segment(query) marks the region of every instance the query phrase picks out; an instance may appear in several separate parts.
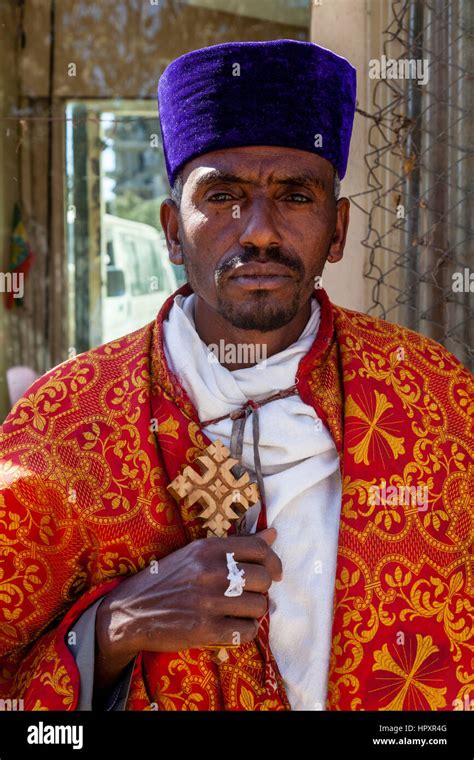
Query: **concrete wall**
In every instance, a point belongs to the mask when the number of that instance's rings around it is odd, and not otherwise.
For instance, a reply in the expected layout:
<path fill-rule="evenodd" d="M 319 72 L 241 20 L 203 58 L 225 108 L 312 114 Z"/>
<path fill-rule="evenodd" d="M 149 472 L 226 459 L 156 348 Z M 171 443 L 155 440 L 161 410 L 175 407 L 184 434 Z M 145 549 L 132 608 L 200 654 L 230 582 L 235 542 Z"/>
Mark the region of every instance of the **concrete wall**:
<path fill-rule="evenodd" d="M 311 26 L 311 41 L 330 49 L 348 59 L 357 69 L 357 106 L 365 111 L 369 110 L 369 88 L 368 67 L 370 31 L 370 9 L 376 4 L 371 0 L 321 0 L 321 4 L 313 3 Z M 361 243 L 366 234 L 366 217 L 352 202 L 349 231 L 344 257 L 340 262 L 326 265 L 323 276 L 323 285 L 334 303 L 360 311 L 365 311 L 370 303 L 369 285 L 362 276 L 367 254 Z M 342 183 L 341 195 L 346 197 L 366 191 L 367 171 L 363 159 L 368 143 L 369 120 L 356 112 L 347 173 Z M 363 198 L 357 201 L 363 203 Z"/>

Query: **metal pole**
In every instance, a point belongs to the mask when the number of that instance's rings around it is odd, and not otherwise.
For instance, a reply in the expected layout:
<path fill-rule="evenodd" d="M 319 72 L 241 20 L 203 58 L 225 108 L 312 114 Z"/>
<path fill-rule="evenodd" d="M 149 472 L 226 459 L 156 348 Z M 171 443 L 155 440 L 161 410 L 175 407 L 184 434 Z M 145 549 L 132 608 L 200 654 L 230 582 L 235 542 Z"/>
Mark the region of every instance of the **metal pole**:
<path fill-rule="evenodd" d="M 413 329 L 418 329 L 419 323 L 419 254 L 418 243 L 420 184 L 420 172 L 418 164 L 418 157 L 421 151 L 421 90 L 415 78 L 407 78 L 407 116 L 411 123 L 406 141 L 406 154 L 407 164 L 410 168 L 406 180 L 407 218 L 406 235 L 407 266 L 405 288 L 408 294 L 406 305 L 405 324 Z M 417 60 L 422 57 L 423 11 L 423 6 L 420 0 L 410 0 L 409 7 L 408 36 L 408 58 Z"/>

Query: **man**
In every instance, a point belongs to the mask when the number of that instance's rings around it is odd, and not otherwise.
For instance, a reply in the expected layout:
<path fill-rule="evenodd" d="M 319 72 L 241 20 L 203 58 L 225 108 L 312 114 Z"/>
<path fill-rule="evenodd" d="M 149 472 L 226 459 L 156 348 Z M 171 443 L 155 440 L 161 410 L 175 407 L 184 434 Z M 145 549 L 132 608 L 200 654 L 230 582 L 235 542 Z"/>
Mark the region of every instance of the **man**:
<path fill-rule="evenodd" d="M 472 518 L 469 499 L 471 375 L 443 347 L 404 328 L 332 305 L 320 284 L 324 265 L 342 258 L 349 217 L 349 200 L 337 198 L 339 180 L 345 173 L 355 105 L 355 71 L 346 60 L 314 44 L 282 40 L 262 43 L 230 43 L 192 52 L 172 62 L 159 82 L 159 107 L 167 169 L 173 192 L 160 211 L 172 262 L 185 266 L 189 282 L 164 304 L 155 322 L 122 339 L 87 352 L 51 370 L 31 387 L 5 422 L 2 457 L 3 568 L 1 579 L 2 695 L 24 699 L 25 709 L 234 710 L 461 710 L 472 688 Z M 208 473 L 226 458 L 224 444 L 239 463 L 236 478 L 248 472 L 260 498 L 219 535 L 209 537 L 197 503 L 183 496 L 209 476 L 200 472 L 197 459 L 207 448 Z M 212 480 L 216 505 L 227 494 L 224 475 Z"/>

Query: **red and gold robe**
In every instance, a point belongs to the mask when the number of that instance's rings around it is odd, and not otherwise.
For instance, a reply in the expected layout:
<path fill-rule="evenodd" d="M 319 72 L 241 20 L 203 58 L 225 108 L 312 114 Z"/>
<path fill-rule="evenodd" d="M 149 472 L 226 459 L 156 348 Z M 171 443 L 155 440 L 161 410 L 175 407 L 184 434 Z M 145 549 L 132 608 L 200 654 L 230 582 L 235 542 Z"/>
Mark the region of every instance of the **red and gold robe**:
<path fill-rule="evenodd" d="M 474 690 L 472 596 L 473 584 L 472 449 L 472 376 L 439 344 L 399 326 L 331 304 L 323 289 L 314 293 L 321 305 L 321 324 L 311 349 L 299 364 L 296 380 L 302 401 L 312 406 L 332 435 L 340 457 L 342 493 L 327 710 L 461 710 Z M 64 362 L 36 381 L 13 409 L 2 428 L 0 480 L 0 697 L 22 699 L 26 710 L 75 710 L 79 696 L 79 671 L 64 637 L 89 604 L 133 574 L 205 533 L 194 516 L 173 500 L 165 486 L 211 442 L 201 431 L 196 409 L 165 361 L 162 324 L 174 301 L 170 296 L 151 325 Z M 194 649 L 172 653 L 138 653 L 127 703 L 128 710 L 290 710 L 283 682 L 268 644 L 268 618 L 256 640 L 229 651 L 230 660 L 217 665 L 210 649 Z M 428 509 L 369 499 L 370 488 L 385 480 L 388 486 L 428 488 Z M 191 293 L 187 284 L 177 292 Z"/>

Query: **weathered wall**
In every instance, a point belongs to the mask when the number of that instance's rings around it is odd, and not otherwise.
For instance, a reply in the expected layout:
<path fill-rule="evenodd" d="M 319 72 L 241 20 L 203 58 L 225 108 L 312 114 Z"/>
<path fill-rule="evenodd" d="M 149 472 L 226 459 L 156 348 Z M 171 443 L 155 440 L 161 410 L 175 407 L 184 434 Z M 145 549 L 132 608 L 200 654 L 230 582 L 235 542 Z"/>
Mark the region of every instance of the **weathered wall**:
<path fill-rule="evenodd" d="M 367 111 L 368 102 L 368 55 L 370 32 L 370 10 L 374 4 L 371 0 L 322 0 L 321 4 L 313 4 L 311 27 L 311 40 L 347 58 L 357 69 L 357 104 L 362 110 Z M 323 285 L 334 302 L 340 305 L 357 310 L 365 311 L 369 302 L 368 285 L 362 276 L 366 258 L 366 252 L 360 242 L 366 235 L 366 219 L 363 212 L 351 203 L 350 224 L 344 258 L 338 263 L 326 265 L 323 276 Z M 363 159 L 368 143 L 368 132 L 369 124 L 366 118 L 356 112 L 347 173 L 342 183 L 341 195 L 346 197 L 366 190 L 367 171 Z"/>

